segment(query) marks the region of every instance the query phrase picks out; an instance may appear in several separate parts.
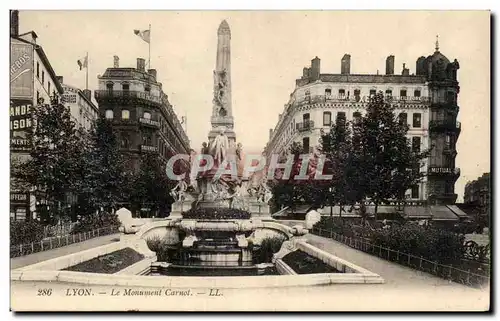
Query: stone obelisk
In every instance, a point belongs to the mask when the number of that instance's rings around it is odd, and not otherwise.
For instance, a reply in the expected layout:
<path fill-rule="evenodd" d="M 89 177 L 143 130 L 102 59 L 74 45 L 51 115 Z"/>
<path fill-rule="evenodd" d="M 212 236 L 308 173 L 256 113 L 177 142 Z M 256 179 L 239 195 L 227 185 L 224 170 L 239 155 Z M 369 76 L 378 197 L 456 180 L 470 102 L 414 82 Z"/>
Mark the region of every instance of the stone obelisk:
<path fill-rule="evenodd" d="M 215 69 L 213 73 L 214 79 L 214 87 L 213 108 L 211 120 L 212 127 L 208 137 L 211 142 L 224 128 L 224 134 L 228 137 L 230 144 L 234 144 L 236 137 L 234 130 L 234 121 L 232 113 L 231 80 L 231 57 L 230 46 L 231 34 L 229 26 L 226 20 L 223 20 L 219 26 L 217 34 L 218 38 Z"/>

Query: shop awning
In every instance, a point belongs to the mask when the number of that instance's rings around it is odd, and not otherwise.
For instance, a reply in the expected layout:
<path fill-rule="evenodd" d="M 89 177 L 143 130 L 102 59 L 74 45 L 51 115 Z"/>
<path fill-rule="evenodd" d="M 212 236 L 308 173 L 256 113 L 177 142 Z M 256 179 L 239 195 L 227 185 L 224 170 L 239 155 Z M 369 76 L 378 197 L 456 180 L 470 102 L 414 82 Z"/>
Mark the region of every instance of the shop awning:
<path fill-rule="evenodd" d="M 468 215 L 457 206 L 455 205 L 447 205 L 448 208 L 456 215 L 460 218 L 468 218 Z"/>
<path fill-rule="evenodd" d="M 457 221 L 459 220 L 458 216 L 454 214 L 455 213 L 448 208 L 449 207 L 443 206 L 430 206 L 431 213 L 432 215 L 432 219 L 436 221 Z"/>

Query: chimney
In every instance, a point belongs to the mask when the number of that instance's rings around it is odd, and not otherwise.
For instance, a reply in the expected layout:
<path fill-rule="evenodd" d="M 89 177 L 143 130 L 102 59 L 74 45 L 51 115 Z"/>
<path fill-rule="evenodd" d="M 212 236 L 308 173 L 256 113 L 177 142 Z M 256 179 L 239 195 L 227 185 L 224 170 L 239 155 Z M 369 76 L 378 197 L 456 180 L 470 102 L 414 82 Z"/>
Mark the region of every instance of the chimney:
<path fill-rule="evenodd" d="M 91 101 L 91 90 L 85 89 L 82 91 L 84 96 L 89 100 Z"/>
<path fill-rule="evenodd" d="M 315 58 L 311 60 L 311 67 L 310 71 L 311 79 L 314 80 L 318 80 L 320 77 L 320 59 L 316 56 Z"/>
<path fill-rule="evenodd" d="M 305 79 L 305 78 L 309 78 L 309 68 L 305 67 L 303 69 L 303 74 L 302 78 Z"/>
<path fill-rule="evenodd" d="M 386 58 L 386 75 L 394 75 L 394 71 L 395 57 L 392 55 L 391 55 Z"/>
<path fill-rule="evenodd" d="M 12 10 L 10 13 L 10 36 L 17 37 L 19 34 L 19 11 L 17 10 Z"/>
<path fill-rule="evenodd" d="M 157 74 L 157 70 L 155 69 L 148 69 L 148 74 L 152 76 L 153 76 L 153 77 L 156 82 Z"/>
<path fill-rule="evenodd" d="M 416 75 L 426 75 L 425 60 L 426 60 L 425 57 L 422 56 L 418 58 L 416 62 Z"/>
<path fill-rule="evenodd" d="M 145 70 L 145 59 L 141 58 L 137 58 L 137 70 L 142 71 L 144 72 Z"/>
<path fill-rule="evenodd" d="M 407 66 L 404 66 L 407 64 L 403 63 L 403 67 L 402 74 L 404 76 L 408 76 L 409 74 L 409 69 L 405 67 Z"/>
<path fill-rule="evenodd" d="M 113 68 L 119 68 L 119 57 L 115 55 L 114 54 L 113 61 Z"/>
<path fill-rule="evenodd" d="M 65 83 L 63 81 L 63 76 L 56 76 L 56 80 L 61 84 Z"/>
<path fill-rule="evenodd" d="M 350 60 L 351 56 L 349 54 L 345 54 L 342 59 L 341 62 L 341 74 L 350 74 Z"/>

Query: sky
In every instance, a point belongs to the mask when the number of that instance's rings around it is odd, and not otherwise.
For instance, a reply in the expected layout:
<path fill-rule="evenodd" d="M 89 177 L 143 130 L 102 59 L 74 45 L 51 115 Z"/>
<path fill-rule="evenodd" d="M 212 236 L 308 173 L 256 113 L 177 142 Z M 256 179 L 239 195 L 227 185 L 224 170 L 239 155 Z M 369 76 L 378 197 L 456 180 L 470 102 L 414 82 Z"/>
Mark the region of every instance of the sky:
<path fill-rule="evenodd" d="M 316 55 L 321 59 L 321 73 L 340 73 L 340 59 L 346 53 L 351 54 L 351 73 L 385 73 L 385 57 L 395 55 L 395 72 L 401 72 L 403 62 L 414 74 L 416 58 L 434 53 L 436 35 L 439 35 L 440 51 L 451 61 L 457 59 L 461 65 L 457 75 L 460 85 L 458 120 L 463 124 L 457 147 L 456 166 L 461 168 L 461 175 L 455 186 L 458 201 L 462 201 L 465 183 L 490 171 L 490 17 L 487 11 L 259 11 L 20 11 L 20 33 L 35 30 L 39 37 L 37 43 L 43 47 L 56 73 L 64 77 L 64 83 L 85 88 L 85 71 L 79 71 L 77 60 L 89 53 L 89 90 L 97 89 L 97 76 L 113 65 L 113 55 L 120 56 L 120 67 L 135 67 L 137 57 L 148 59 L 148 45 L 133 33 L 133 29 L 147 29 L 151 23 L 151 67 L 157 69 L 158 77 L 178 116 L 187 116 L 187 133 L 191 141 L 191 147 L 198 150 L 207 139 L 212 108 L 213 72 L 215 65 L 217 41 L 217 28 L 222 20 L 226 19 L 231 29 L 231 67 L 233 110 L 237 138 L 246 152 L 261 152 L 267 142 L 270 128 L 274 128 L 302 70 Z"/>

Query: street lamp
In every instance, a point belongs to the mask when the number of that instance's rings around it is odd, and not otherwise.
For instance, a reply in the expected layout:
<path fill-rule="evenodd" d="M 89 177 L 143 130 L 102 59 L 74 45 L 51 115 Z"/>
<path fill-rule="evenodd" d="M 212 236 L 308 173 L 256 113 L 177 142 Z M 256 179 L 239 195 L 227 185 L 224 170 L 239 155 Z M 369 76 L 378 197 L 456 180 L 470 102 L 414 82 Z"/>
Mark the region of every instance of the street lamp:
<path fill-rule="evenodd" d="M 330 217 L 333 217 L 333 195 L 334 189 L 333 187 L 329 187 L 329 191 L 330 207 Z"/>

